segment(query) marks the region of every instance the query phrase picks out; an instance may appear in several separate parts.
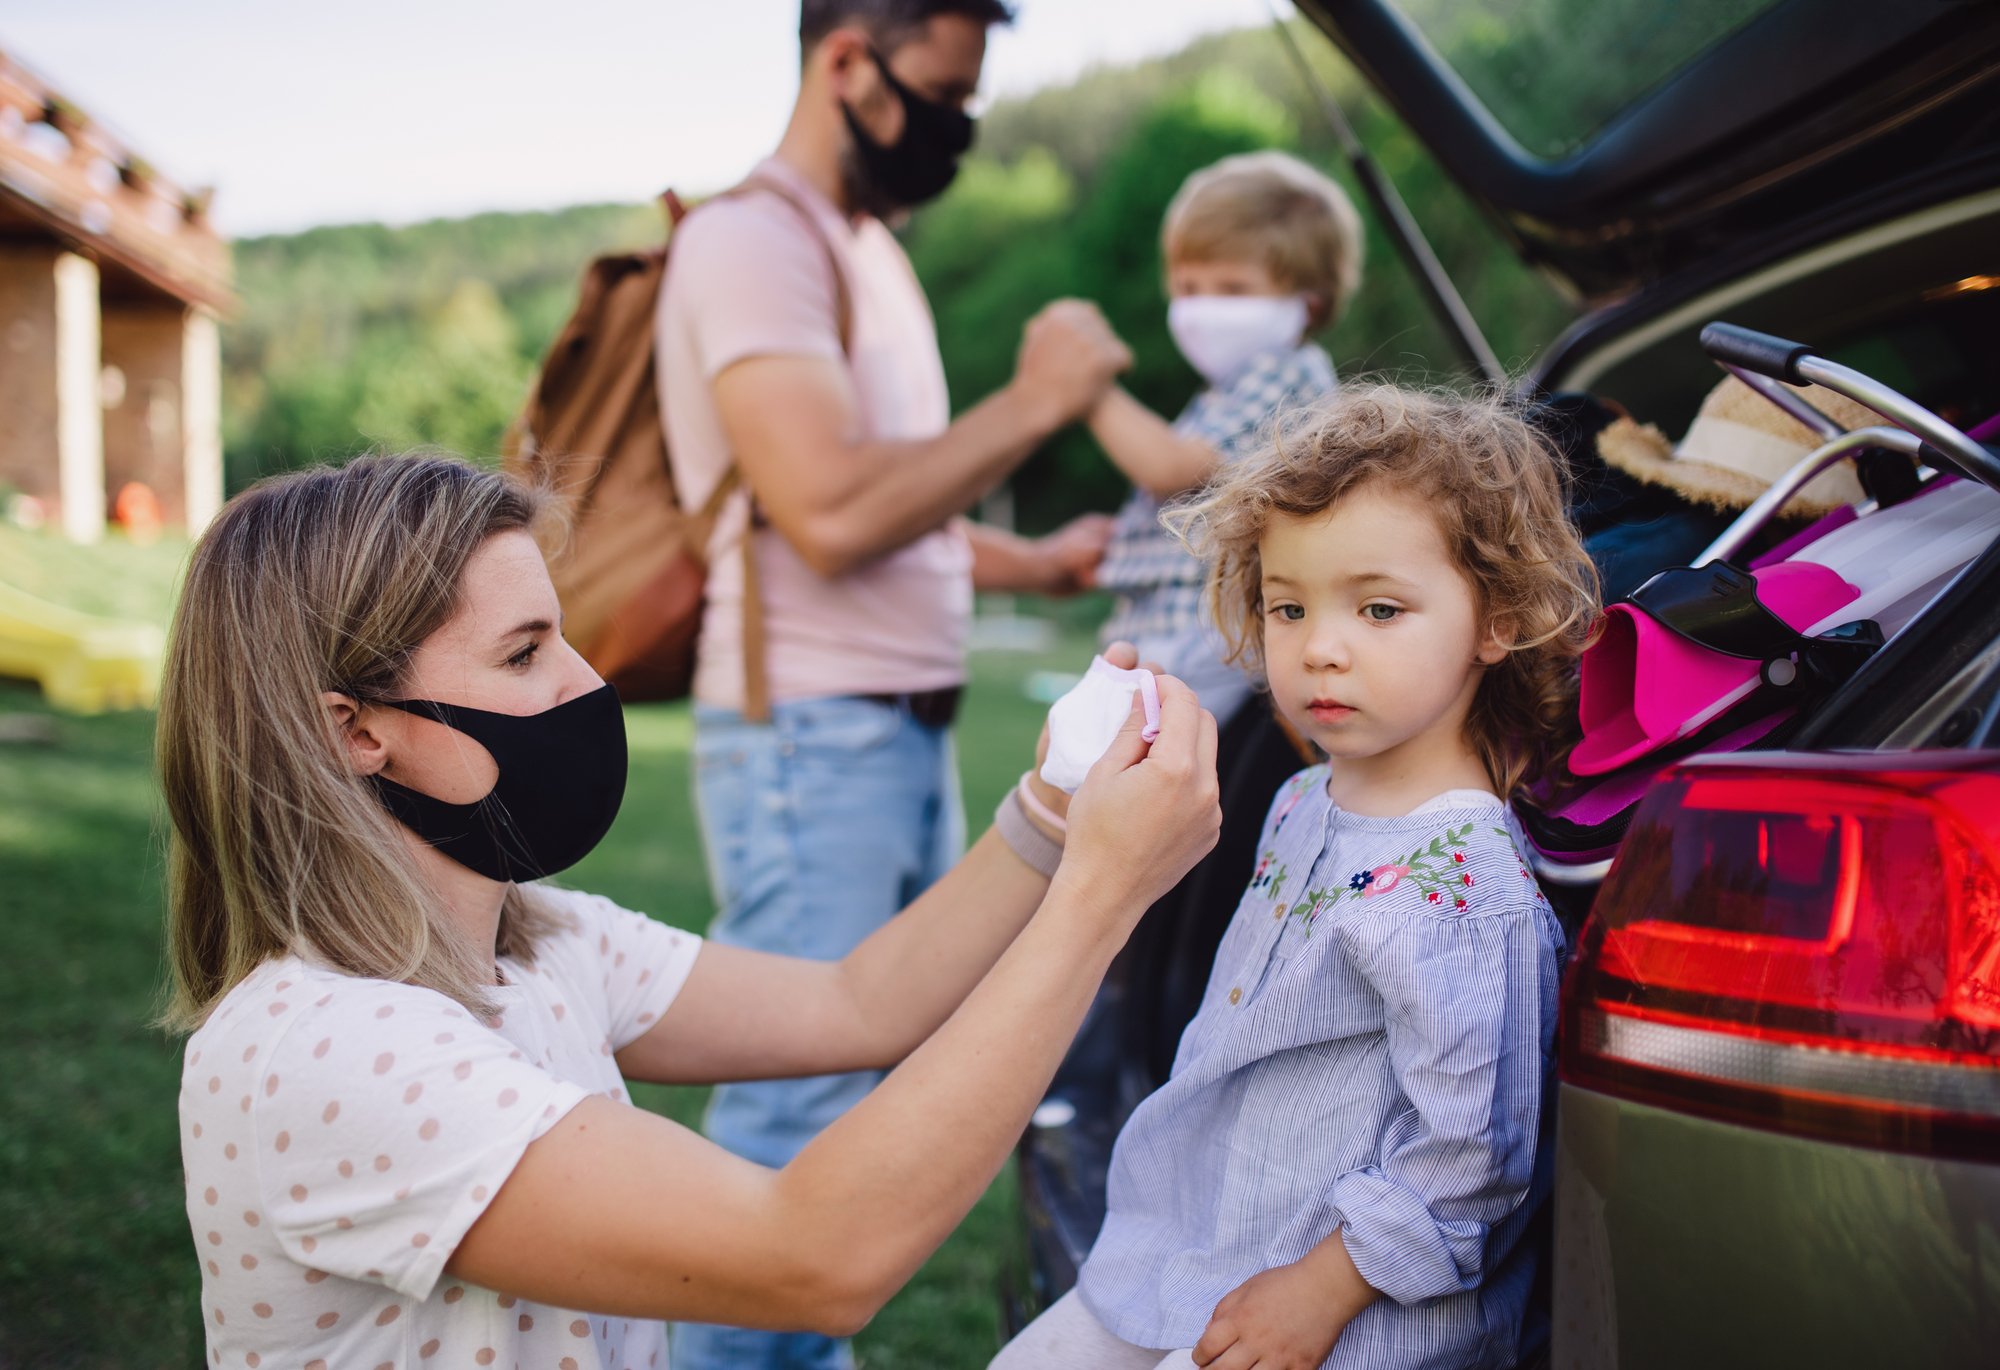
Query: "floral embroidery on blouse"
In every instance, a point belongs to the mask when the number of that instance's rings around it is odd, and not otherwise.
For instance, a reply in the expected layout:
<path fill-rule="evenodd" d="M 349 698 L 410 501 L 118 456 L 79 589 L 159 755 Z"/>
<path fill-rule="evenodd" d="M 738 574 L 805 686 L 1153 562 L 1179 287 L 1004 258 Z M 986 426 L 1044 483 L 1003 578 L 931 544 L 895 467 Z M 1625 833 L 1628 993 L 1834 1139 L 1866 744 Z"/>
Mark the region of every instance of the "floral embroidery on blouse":
<path fill-rule="evenodd" d="M 1333 898 L 1368 899 L 1383 895 L 1406 883 L 1415 887 L 1430 904 L 1442 904 L 1449 895 L 1456 910 L 1469 907 L 1464 892 L 1475 884 L 1471 872 L 1452 869 L 1465 863 L 1465 846 L 1475 824 L 1469 823 L 1443 829 L 1428 842 L 1401 856 L 1350 876 L 1345 891 L 1334 894 Z"/>

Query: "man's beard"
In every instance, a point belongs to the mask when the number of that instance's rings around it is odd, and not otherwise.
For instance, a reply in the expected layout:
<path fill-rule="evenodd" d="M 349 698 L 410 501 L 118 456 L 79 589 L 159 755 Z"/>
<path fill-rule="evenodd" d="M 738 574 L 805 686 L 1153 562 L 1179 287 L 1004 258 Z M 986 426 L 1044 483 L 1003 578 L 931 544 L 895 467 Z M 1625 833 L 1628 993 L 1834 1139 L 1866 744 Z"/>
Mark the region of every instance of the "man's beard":
<path fill-rule="evenodd" d="M 908 208 L 889 198 L 877 187 L 862 161 L 853 142 L 849 141 L 842 147 L 839 160 L 839 172 L 845 209 L 850 214 L 866 214 L 886 220 L 905 213 Z"/>

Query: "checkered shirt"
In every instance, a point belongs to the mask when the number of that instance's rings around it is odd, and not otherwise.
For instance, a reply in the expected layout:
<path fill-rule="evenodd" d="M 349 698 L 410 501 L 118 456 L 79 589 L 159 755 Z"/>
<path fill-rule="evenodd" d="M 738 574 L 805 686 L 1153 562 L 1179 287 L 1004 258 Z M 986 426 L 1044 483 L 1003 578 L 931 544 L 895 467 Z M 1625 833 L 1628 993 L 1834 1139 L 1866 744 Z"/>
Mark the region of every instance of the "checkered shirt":
<path fill-rule="evenodd" d="M 1116 593 L 1116 604 L 1100 635 L 1101 640 L 1156 641 L 1199 636 L 1201 591 L 1205 568 L 1159 523 L 1160 501 L 1142 489 L 1135 489 L 1119 512 L 1110 545 L 1096 577 L 1099 585 Z M 1256 450 L 1274 416 L 1333 393 L 1337 384 L 1330 358 L 1318 345 L 1309 344 L 1256 357 L 1229 383 L 1204 389 L 1186 407 L 1173 425 L 1175 433 L 1200 439 L 1216 451 L 1224 466 Z"/>

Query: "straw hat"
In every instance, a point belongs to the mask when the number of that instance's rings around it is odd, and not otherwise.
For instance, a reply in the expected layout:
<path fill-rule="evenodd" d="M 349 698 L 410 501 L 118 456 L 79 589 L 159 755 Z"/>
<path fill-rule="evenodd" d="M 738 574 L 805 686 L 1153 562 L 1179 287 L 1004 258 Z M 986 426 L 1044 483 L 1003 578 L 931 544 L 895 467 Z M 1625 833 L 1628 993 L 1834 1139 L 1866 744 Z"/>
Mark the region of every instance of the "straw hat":
<path fill-rule="evenodd" d="M 1691 500 L 1723 511 L 1748 506 L 1794 465 L 1822 443 L 1818 436 L 1732 375 L 1710 392 L 1678 447 L 1673 446 L 1657 427 L 1621 417 L 1598 434 L 1598 451 L 1608 464 L 1644 482 L 1671 488 Z M 1817 516 L 1866 498 L 1851 462 L 1841 462 L 1816 477 L 1785 506 L 1785 514 Z M 1885 422 L 1871 410 L 1820 386 L 1788 387 L 1846 430 Z"/>

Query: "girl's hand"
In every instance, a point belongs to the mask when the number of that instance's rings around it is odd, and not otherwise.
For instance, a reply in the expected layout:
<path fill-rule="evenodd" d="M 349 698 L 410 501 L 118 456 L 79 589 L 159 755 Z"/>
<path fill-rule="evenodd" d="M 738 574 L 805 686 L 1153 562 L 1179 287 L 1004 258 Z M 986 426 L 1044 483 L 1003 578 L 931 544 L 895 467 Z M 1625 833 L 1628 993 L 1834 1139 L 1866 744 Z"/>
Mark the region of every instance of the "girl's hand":
<path fill-rule="evenodd" d="M 1118 912 L 1124 923 L 1116 930 L 1122 937 L 1145 909 L 1176 884 L 1189 868 L 1213 847 L 1220 829 L 1216 767 L 1217 726 L 1186 685 L 1168 675 L 1157 677 L 1161 731 L 1150 745 L 1141 739 L 1146 720 L 1137 691 L 1124 726 L 1069 803 L 1067 844 L 1055 883 L 1075 889 L 1086 908 Z"/>
<path fill-rule="evenodd" d="M 1252 1277 L 1220 1300 L 1191 1356 L 1196 1365 L 1217 1370 L 1314 1370 L 1321 1365 L 1350 1321 L 1378 1295 L 1360 1278 L 1337 1232 L 1297 1262 L 1268 1270 Z"/>

